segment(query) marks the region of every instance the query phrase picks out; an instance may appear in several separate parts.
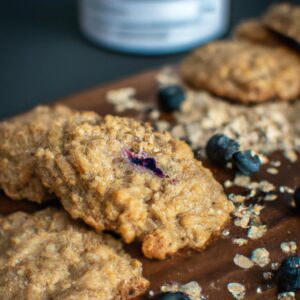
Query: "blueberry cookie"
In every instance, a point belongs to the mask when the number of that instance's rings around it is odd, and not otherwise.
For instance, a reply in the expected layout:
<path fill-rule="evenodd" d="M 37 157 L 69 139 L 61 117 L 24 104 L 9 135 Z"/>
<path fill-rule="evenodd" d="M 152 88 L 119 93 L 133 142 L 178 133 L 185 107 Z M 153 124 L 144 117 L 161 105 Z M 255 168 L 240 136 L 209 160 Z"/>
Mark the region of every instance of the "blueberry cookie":
<path fill-rule="evenodd" d="M 35 160 L 34 155 L 37 148 L 43 144 L 48 133 L 48 130 L 51 124 L 61 119 L 73 118 L 82 119 L 98 119 L 99 117 L 93 113 L 81 113 L 75 112 L 64 106 L 57 106 L 52 108 L 44 106 L 40 106 L 27 113 L 9 120 L 0 123 L 0 186 L 8 196 L 15 200 L 27 199 L 36 202 L 42 202 L 46 197 L 47 191 L 37 176 L 35 170 Z"/>
<path fill-rule="evenodd" d="M 261 102 L 273 99 L 284 100 L 289 100 L 297 98 L 300 94 L 300 57 L 285 47 L 272 47 L 241 41 L 235 40 L 233 41 L 216 41 L 198 49 L 186 58 L 181 66 L 181 73 L 183 78 L 188 84 L 197 89 L 203 89 L 222 97 L 229 98 L 235 101 L 245 103 L 250 103 Z"/>
<path fill-rule="evenodd" d="M 109 230 L 119 234 L 127 244 L 139 239 L 142 243 L 142 250 L 146 257 L 162 259 L 182 248 L 188 247 L 198 250 L 203 249 L 214 236 L 218 235 L 230 216 L 232 205 L 225 196 L 222 187 L 213 177 L 212 173 L 203 167 L 200 161 L 194 160 L 192 152 L 186 143 L 172 139 L 169 133 L 156 133 L 148 123 L 144 125 L 132 119 L 110 116 L 106 116 L 100 124 L 96 125 L 85 123 L 70 130 L 68 122 L 62 126 L 52 126 L 50 133 L 51 138 L 46 147 L 40 147 L 36 153 L 37 171 L 43 183 L 59 197 L 64 207 L 72 217 L 81 219 L 98 231 Z"/>
<path fill-rule="evenodd" d="M 293 5 L 286 3 L 276 5 L 272 6 L 266 14 L 263 19 L 264 24 L 274 31 L 282 35 L 291 39 L 300 44 L 300 5 Z"/>
<path fill-rule="evenodd" d="M 0 218 L 0 230 L 1 250 L 0 259 L 1 263 L 0 270 L 0 298 L 8 300 L 17 299 L 23 300 L 61 299 L 67 300 L 75 299 L 90 300 L 94 299 L 119 300 L 131 299 L 143 293 L 147 288 L 149 284 L 147 280 L 143 278 L 141 263 L 132 258 L 123 251 L 121 243 L 109 236 L 88 230 L 85 225 L 75 223 L 65 212 L 54 209 L 46 209 L 32 215 L 20 212 Z"/>

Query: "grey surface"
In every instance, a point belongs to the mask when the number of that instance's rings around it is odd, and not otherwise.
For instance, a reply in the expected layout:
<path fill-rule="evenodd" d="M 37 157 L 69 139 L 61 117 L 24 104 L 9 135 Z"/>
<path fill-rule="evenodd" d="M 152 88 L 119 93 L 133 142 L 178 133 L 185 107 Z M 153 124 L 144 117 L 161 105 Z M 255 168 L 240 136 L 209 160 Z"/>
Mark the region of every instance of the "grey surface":
<path fill-rule="evenodd" d="M 154 68 L 164 64 L 175 63 L 181 59 L 183 54 L 153 58 L 132 56 L 112 52 L 101 49 L 86 41 L 81 35 L 78 28 L 76 4 L 75 0 L 9 0 L 1 1 L 0 20 L 0 119 L 28 109 L 37 104 L 46 103 L 89 87 L 121 78 L 150 68 Z M 231 15 L 231 28 L 243 19 L 261 15 L 268 5 L 278 1 L 258 0 L 232 0 Z M 292 1 L 300 4 L 300 0 Z"/>

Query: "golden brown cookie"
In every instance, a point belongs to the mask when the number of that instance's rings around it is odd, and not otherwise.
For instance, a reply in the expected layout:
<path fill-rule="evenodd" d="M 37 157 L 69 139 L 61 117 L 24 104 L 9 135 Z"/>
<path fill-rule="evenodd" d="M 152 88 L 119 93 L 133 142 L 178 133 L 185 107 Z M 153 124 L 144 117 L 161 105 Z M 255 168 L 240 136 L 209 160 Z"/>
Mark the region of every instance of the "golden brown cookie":
<path fill-rule="evenodd" d="M 300 5 L 294 5 L 286 3 L 283 3 L 272 6 L 266 14 L 263 19 L 264 24 L 276 32 L 282 35 L 292 39 L 300 44 Z"/>
<path fill-rule="evenodd" d="M 73 113 L 68 108 L 60 106 L 52 108 L 40 106 L 27 113 L 0 123 L 0 182 L 0 186 L 10 198 L 17 200 L 26 198 L 33 201 L 40 202 L 44 199 L 47 192 L 35 174 L 34 169 L 34 154 L 36 149 L 43 141 L 46 135 L 50 122 L 55 119 L 64 116 L 68 116 Z"/>
<path fill-rule="evenodd" d="M 248 20 L 243 22 L 236 27 L 234 31 L 234 37 L 239 40 L 250 41 L 248 42 L 271 46 L 282 46 L 283 44 L 281 40 L 270 30 L 259 21 L 254 19 L 252 20 Z"/>
<path fill-rule="evenodd" d="M 37 202 L 41 202 L 46 198 L 47 191 L 41 183 L 35 172 L 35 160 L 34 155 L 37 148 L 42 145 L 47 135 L 50 124 L 62 120 L 69 118 L 80 120 L 85 119 L 89 120 L 99 118 L 95 113 L 81 113 L 73 111 L 66 107 L 60 105 L 52 108 L 45 106 L 40 106 L 27 113 L 0 123 L 0 186 L 8 196 L 15 200 L 26 199 Z"/>
<path fill-rule="evenodd" d="M 299 96 L 300 92 L 300 58 L 287 48 L 283 47 L 270 47 L 247 42 L 234 40 L 235 41 L 216 41 L 198 49 L 186 58 L 181 65 L 181 73 L 184 80 L 193 87 L 197 89 L 203 89 L 219 96 L 229 98 L 237 102 L 250 103 L 261 102 L 273 99 L 284 100 L 290 100 Z"/>
<path fill-rule="evenodd" d="M 155 133 L 149 124 L 143 125 L 133 119 L 110 116 L 106 116 L 100 125 L 83 124 L 72 130 L 67 130 L 72 124 L 62 126 L 53 126 L 50 130 L 50 139 L 47 147 L 42 147 L 37 151 L 38 173 L 43 183 L 59 196 L 64 207 L 73 218 L 79 218 L 99 231 L 106 229 L 119 233 L 127 244 L 137 239 L 142 241 L 142 249 L 146 257 L 162 259 L 182 248 L 188 247 L 200 250 L 205 247 L 212 237 L 219 234 L 224 225 L 229 219 L 232 206 L 225 196 L 222 187 L 213 177 L 212 173 L 203 167 L 201 163 L 193 158 L 193 154 L 186 143 L 172 139 L 169 133 Z"/>
<path fill-rule="evenodd" d="M 142 268 L 141 263 L 132 258 L 123 251 L 121 243 L 109 236 L 88 230 L 85 225 L 75 223 L 65 212 L 54 209 L 47 209 L 31 215 L 23 212 L 18 212 L 6 217 L 0 217 L 0 238 L 1 244 L 0 263 L 0 298 L 7 300 L 33 300 L 52 299 L 69 300 L 73 299 L 90 300 L 95 299 L 118 300 L 131 299 L 143 293 L 148 287 L 148 281 L 142 277 Z"/>

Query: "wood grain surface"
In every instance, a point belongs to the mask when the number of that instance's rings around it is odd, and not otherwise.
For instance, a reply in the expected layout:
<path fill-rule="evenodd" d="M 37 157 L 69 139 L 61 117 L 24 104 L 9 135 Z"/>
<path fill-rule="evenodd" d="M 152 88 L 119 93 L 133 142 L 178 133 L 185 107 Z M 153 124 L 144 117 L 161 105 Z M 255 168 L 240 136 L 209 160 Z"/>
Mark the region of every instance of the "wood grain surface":
<path fill-rule="evenodd" d="M 276 286 L 263 280 L 262 272 L 271 270 L 270 264 L 263 268 L 256 266 L 248 270 L 241 269 L 232 262 L 236 253 L 250 256 L 252 251 L 259 247 L 265 247 L 270 253 L 271 262 L 280 262 L 286 255 L 282 253 L 280 246 L 281 242 L 295 240 L 300 248 L 300 215 L 290 205 L 292 196 L 288 194 L 278 194 L 278 200 L 266 203 L 266 208 L 262 211 L 261 218 L 268 228 L 266 235 L 260 239 L 253 241 L 249 240 L 248 245 L 240 247 L 232 243 L 232 239 L 236 237 L 246 237 L 247 232 L 231 224 L 226 227 L 231 231 L 229 237 L 221 237 L 212 243 L 207 249 L 198 254 L 187 249 L 164 261 L 149 260 L 143 257 L 138 244 L 126 245 L 125 248 L 135 257 L 141 260 L 144 266 L 144 274 L 151 282 L 151 290 L 158 292 L 161 285 L 165 283 L 175 281 L 181 283 L 185 283 L 195 280 L 201 285 L 204 295 L 211 300 L 233 299 L 227 289 L 227 283 L 232 282 L 238 282 L 244 284 L 247 290 L 245 299 L 276 299 Z M 144 101 L 156 101 L 156 84 L 155 77 L 156 71 L 151 71 L 111 84 L 102 87 L 98 87 L 57 101 L 75 109 L 84 110 L 92 110 L 102 115 L 109 113 L 114 113 L 113 107 L 106 103 L 105 96 L 107 90 L 130 86 L 135 87 L 138 93 L 138 98 Z M 272 155 L 274 159 L 280 159 L 282 163 L 279 174 L 275 175 L 268 174 L 264 168 L 252 179 L 259 180 L 265 179 L 278 185 L 286 185 L 293 188 L 300 184 L 300 162 L 293 164 L 289 163 L 279 152 Z M 34 211 L 43 207 L 25 201 L 17 202 L 11 201 L 2 194 L 0 200 L 0 212 L 7 213 L 19 210 Z M 233 179 L 233 173 L 219 169 L 204 162 L 206 166 L 211 168 L 216 178 L 222 183 L 226 179 Z M 147 119 L 146 115 L 136 114 L 130 111 L 128 115 L 133 116 L 141 120 Z M 242 192 L 234 187 L 225 192 Z M 257 293 L 258 286 L 262 288 L 262 294 Z M 141 299 L 148 299 L 147 295 Z M 297 294 L 300 300 L 300 293 Z"/>

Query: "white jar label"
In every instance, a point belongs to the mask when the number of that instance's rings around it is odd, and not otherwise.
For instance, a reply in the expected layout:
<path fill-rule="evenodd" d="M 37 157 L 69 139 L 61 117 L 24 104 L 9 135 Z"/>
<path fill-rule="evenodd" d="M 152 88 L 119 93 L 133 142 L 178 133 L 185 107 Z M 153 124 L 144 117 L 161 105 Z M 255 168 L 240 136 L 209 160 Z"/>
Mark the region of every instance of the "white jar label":
<path fill-rule="evenodd" d="M 185 50 L 201 43 L 217 37 L 221 35 L 227 30 L 229 14 L 229 0 L 80 0 L 80 24 L 83 31 L 88 37 L 99 43 L 121 50 L 133 52 L 150 53 L 165 53 Z"/>

